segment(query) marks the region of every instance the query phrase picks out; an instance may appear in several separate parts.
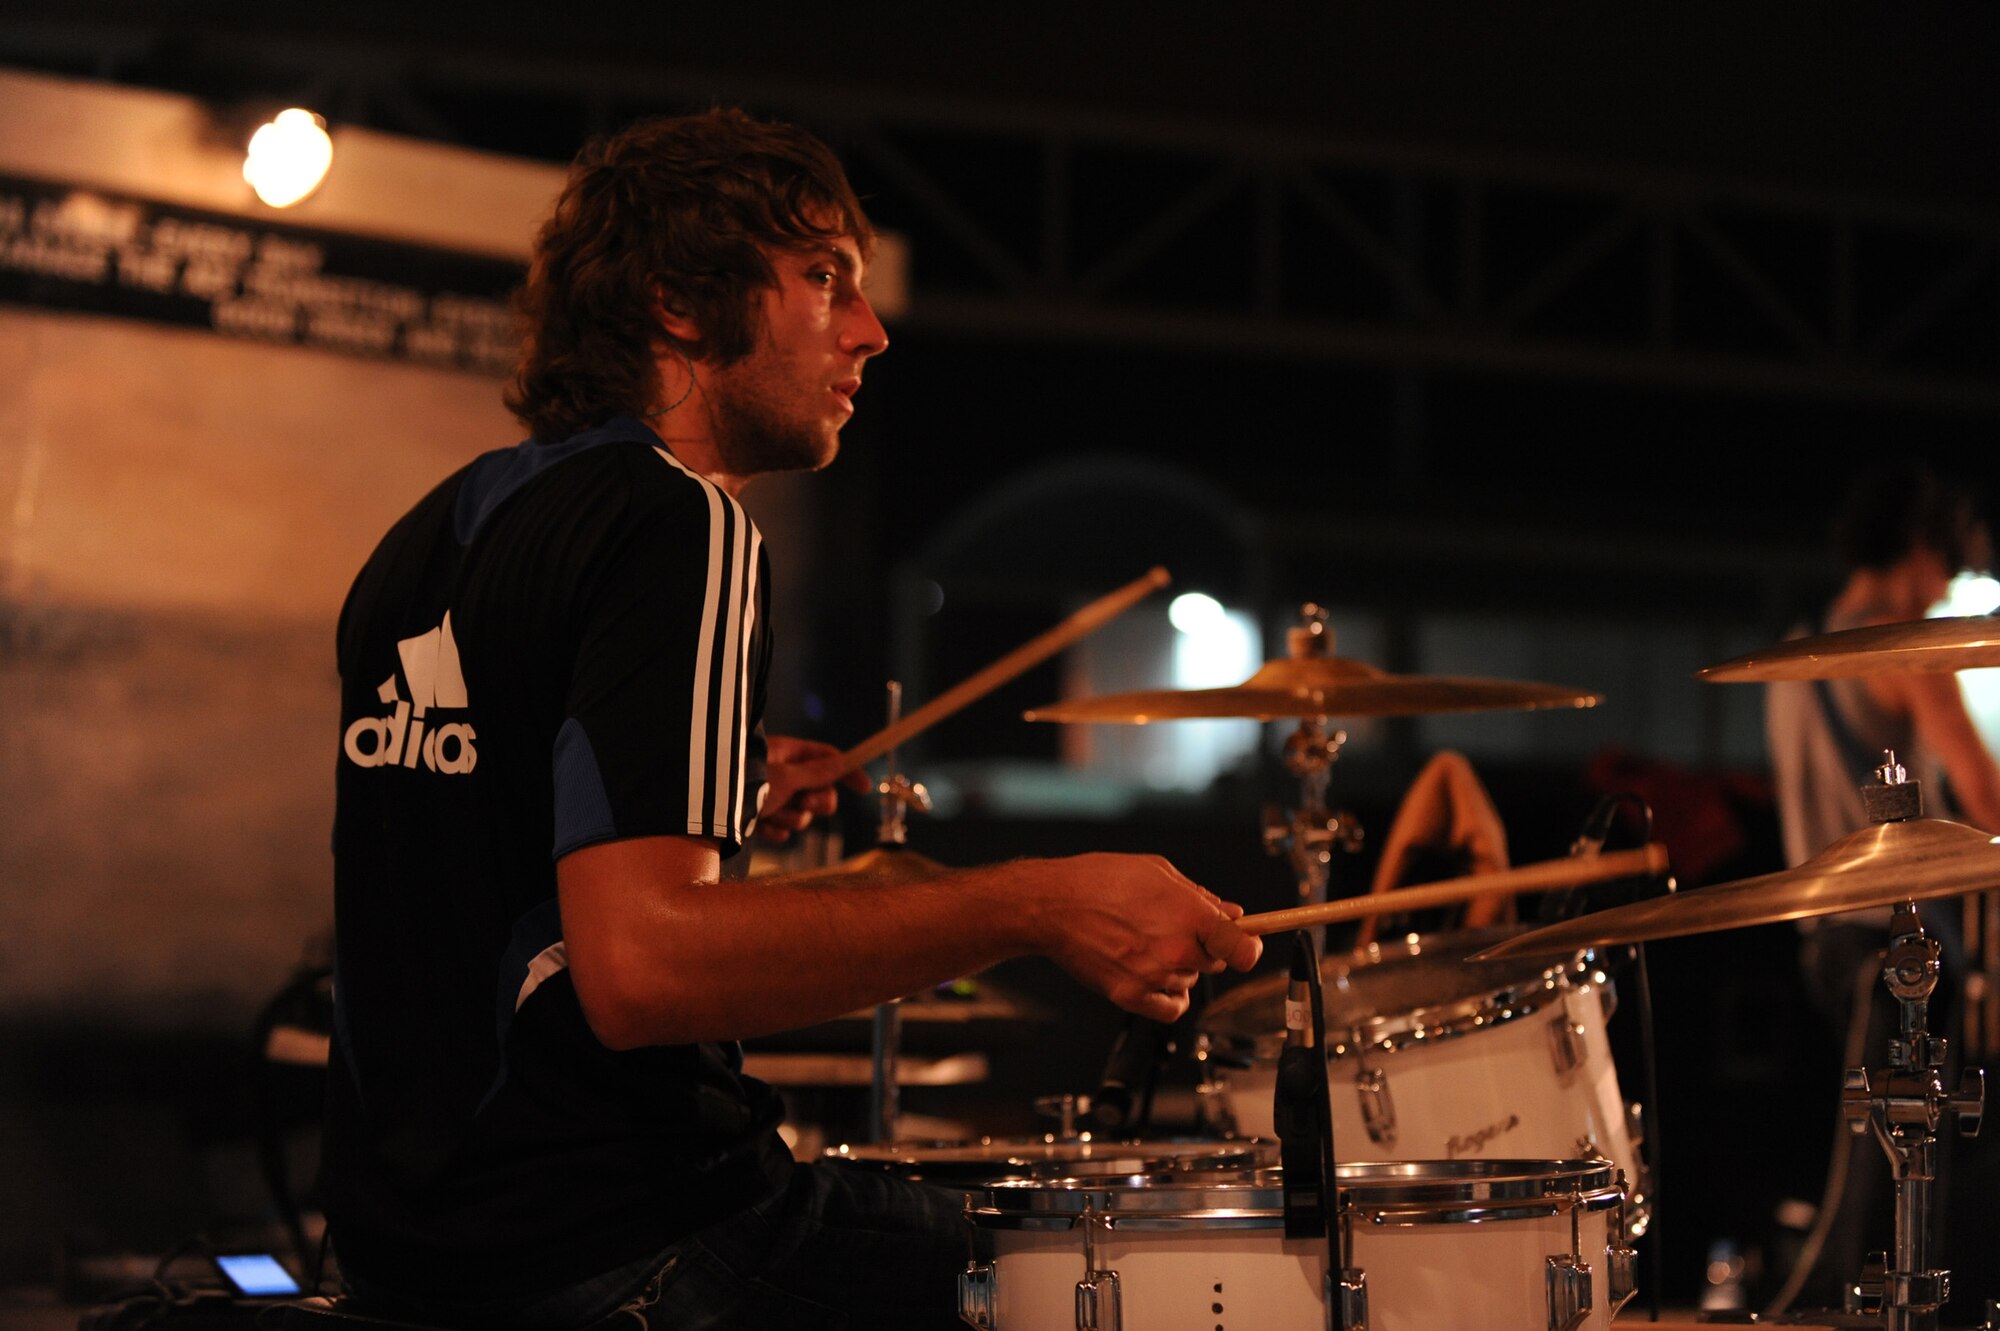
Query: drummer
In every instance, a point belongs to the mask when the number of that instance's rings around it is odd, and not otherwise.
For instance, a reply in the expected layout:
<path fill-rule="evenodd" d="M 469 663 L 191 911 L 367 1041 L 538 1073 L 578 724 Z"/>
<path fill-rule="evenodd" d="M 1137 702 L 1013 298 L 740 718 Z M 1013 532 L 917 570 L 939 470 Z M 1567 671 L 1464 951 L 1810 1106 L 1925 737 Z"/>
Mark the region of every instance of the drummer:
<path fill-rule="evenodd" d="M 1926 816 L 1959 819 L 1988 832 L 2000 832 L 2000 769 L 1974 726 L 1953 673 L 1926 672 L 1819 681 L 1787 681 L 1769 685 L 1766 720 L 1786 861 L 1794 866 L 1869 823 L 1858 790 L 1888 750 L 1922 784 Z M 1990 547 L 1969 495 L 1951 488 L 1922 463 L 1898 463 L 1863 476 L 1852 487 L 1833 524 L 1833 539 L 1845 580 L 1817 623 L 1800 626 L 1794 636 L 1920 620 L 1943 599 L 1958 571 L 1985 566 Z M 1834 1033 L 1848 1032 L 1857 1012 L 1868 1015 L 1862 1058 L 1878 1062 L 1895 1027 L 1895 1014 L 1880 981 L 1879 954 L 1887 942 L 1888 910 L 1802 922 L 1801 966 L 1808 993 Z M 1840 1283 L 1858 1273 L 1864 1252 L 1888 1247 L 1888 1197 L 1881 1155 L 1864 1139 L 1855 1145 L 1839 1212 L 1800 1306 L 1838 1306 Z M 1947 948 L 1946 976 L 1964 975 L 1952 910 L 1933 903 L 1924 908 L 1925 923 Z M 1957 1015 L 1943 985 L 1932 1008 L 1944 1030 Z M 1972 1270 L 1953 1278 L 1961 1292 Z"/>
<path fill-rule="evenodd" d="M 1086 855 L 835 889 L 777 878 L 731 881 L 752 834 L 783 842 L 867 783 L 828 746 L 762 732 L 770 651 L 768 562 L 737 496 L 759 474 L 829 465 L 868 364 L 889 341 L 862 287 L 874 234 L 832 153 L 802 130 L 717 111 L 643 123 L 585 148 L 538 240 L 523 301 L 529 336 L 507 400 L 531 438 L 479 458 L 423 498 L 383 539 L 354 584 L 338 629 L 343 693 L 335 833 L 338 1013 L 325 1137 L 324 1202 L 343 1271 L 363 1311 L 450 1325 L 572 1327 L 628 1311 L 620 1326 L 951 1328 L 966 1240 L 957 1198 L 903 1180 L 795 1164 L 778 1134 L 778 1097 L 743 1071 L 737 1039 L 811 1024 L 1033 952 L 1047 956 L 1124 1008 L 1165 1023 L 1182 1015 L 1202 974 L 1255 965 L 1260 945 L 1227 923 L 1241 914 L 1154 856 Z"/>

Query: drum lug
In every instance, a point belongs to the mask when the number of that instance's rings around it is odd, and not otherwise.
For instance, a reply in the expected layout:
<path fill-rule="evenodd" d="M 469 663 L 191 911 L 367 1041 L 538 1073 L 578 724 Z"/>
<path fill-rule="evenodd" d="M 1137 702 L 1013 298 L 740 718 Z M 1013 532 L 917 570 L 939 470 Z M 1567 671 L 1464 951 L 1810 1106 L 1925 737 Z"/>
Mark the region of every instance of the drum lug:
<path fill-rule="evenodd" d="M 1115 1270 L 1100 1269 L 1098 1264 L 1097 1241 L 1101 1230 L 1108 1235 L 1113 1222 L 1111 1217 L 1099 1213 L 1087 1197 L 1078 1220 L 1083 1236 L 1085 1275 L 1077 1284 L 1075 1293 L 1076 1331 L 1122 1331 L 1122 1313 L 1119 1276 Z"/>
<path fill-rule="evenodd" d="M 1091 1270 L 1076 1286 L 1076 1331 L 1121 1331 L 1122 1323 L 1119 1276 L 1117 1272 Z"/>
<path fill-rule="evenodd" d="M 1395 1112 L 1386 1074 L 1379 1069 L 1364 1068 L 1355 1076 L 1355 1087 L 1363 1120 L 1371 1140 L 1378 1146 L 1392 1147 L 1396 1144 L 1397 1129 Z"/>
<path fill-rule="evenodd" d="M 1883 1314 L 1887 1280 L 1888 1255 L 1884 1250 L 1867 1253 L 1860 1277 L 1849 1281 L 1843 1293 L 1844 1312 L 1855 1315 L 1878 1316 Z"/>
<path fill-rule="evenodd" d="M 997 1293 L 995 1268 L 989 1263 L 971 1262 L 959 1276 L 959 1314 L 962 1321 L 980 1331 L 992 1331 L 996 1326 Z"/>
<path fill-rule="evenodd" d="M 1549 1331 L 1574 1331 L 1586 1321 L 1593 1307 L 1592 1268 L 1574 1255 L 1565 1254 L 1547 1257 L 1546 1283 Z"/>
<path fill-rule="evenodd" d="M 1326 1302 L 1328 1331 L 1368 1331 L 1368 1299 L 1366 1273 L 1362 1268 L 1340 1268 L 1337 1278 L 1330 1273 L 1327 1278 Z"/>
<path fill-rule="evenodd" d="M 1218 1062 L 1213 1042 L 1208 1033 L 1197 1033 L 1193 1047 L 1194 1058 L 1199 1074 L 1194 1090 L 1196 1099 L 1196 1120 L 1209 1132 L 1217 1137 L 1229 1138 L 1237 1135 L 1237 1123 L 1227 1080 L 1216 1071 Z"/>
<path fill-rule="evenodd" d="M 1550 1025 L 1551 1052 L 1557 1077 L 1566 1077 L 1581 1067 L 1587 1057 L 1588 1049 L 1585 1039 L 1586 1027 L 1570 1020 L 1564 1014 Z"/>
<path fill-rule="evenodd" d="M 1614 1316 L 1636 1292 L 1636 1249 L 1621 1244 L 1614 1239 L 1605 1249 L 1609 1306 L 1608 1311 Z"/>

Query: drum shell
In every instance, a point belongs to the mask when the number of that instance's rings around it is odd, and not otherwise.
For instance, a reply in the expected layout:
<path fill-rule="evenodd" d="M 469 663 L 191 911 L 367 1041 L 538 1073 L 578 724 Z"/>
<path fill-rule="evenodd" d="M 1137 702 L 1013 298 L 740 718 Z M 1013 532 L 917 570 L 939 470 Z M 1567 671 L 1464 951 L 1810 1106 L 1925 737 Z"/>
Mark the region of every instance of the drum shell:
<path fill-rule="evenodd" d="M 1094 1228 L 1088 1258 L 1097 1272 L 1115 1272 L 1123 1331 L 1323 1330 L 1326 1241 L 1285 1238 L 1277 1170 L 1222 1171 L 1211 1177 L 1042 1180 L 1004 1184 L 968 1195 L 968 1216 L 990 1244 L 994 1331 L 1068 1331 L 1076 1325 L 1077 1282 L 1085 1275 L 1084 1228 Z M 1543 1331 L 1549 1324 L 1549 1259 L 1579 1257 L 1591 1293 L 1579 1331 L 1604 1331 L 1630 1289 L 1614 1277 L 1624 1196 L 1609 1165 L 1595 1161 L 1425 1161 L 1341 1166 L 1344 1202 L 1351 1224 L 1351 1262 L 1365 1273 L 1372 1331 Z M 1504 1199 L 1484 1196 L 1499 1177 L 1512 1178 L 1522 1195 Z"/>
<path fill-rule="evenodd" d="M 1369 959 L 1329 959 L 1324 968 L 1330 1102 L 1337 1157 L 1343 1161 L 1495 1157 L 1562 1159 L 1601 1156 L 1624 1170 L 1633 1234 L 1644 1233 L 1647 1185 L 1608 1041 L 1609 985 L 1588 955 L 1561 965 L 1461 969 L 1463 958 L 1508 934 L 1484 931 L 1381 945 Z M 1283 1030 L 1252 1032 L 1248 1023 L 1263 1006 L 1279 1012 L 1277 987 L 1267 979 L 1228 996 L 1202 1020 L 1212 1046 L 1227 1066 L 1222 1075 L 1234 1130 L 1248 1136 L 1272 1136 L 1276 1056 Z"/>

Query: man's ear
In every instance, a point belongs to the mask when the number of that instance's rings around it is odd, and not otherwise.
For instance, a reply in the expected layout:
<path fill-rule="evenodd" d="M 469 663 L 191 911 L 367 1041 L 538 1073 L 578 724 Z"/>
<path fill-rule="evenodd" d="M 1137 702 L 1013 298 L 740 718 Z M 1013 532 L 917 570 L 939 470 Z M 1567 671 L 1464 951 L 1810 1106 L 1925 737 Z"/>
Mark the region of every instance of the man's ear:
<path fill-rule="evenodd" d="M 695 345 L 701 341 L 699 326 L 688 304 L 673 292 L 663 287 L 655 287 L 653 308 L 657 323 L 663 333 L 684 345 Z"/>

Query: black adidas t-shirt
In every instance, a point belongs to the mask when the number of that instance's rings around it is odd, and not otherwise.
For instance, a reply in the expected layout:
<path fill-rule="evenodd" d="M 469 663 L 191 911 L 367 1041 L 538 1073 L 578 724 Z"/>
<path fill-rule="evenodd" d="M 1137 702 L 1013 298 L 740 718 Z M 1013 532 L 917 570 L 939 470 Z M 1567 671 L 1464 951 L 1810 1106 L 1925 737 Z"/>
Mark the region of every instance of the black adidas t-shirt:
<path fill-rule="evenodd" d="M 342 706 L 335 832 L 337 1022 L 324 1147 L 326 1208 L 344 1266 L 360 1279 L 416 1295 L 492 1295 L 551 1288 L 628 1263 L 781 1187 L 792 1163 L 775 1130 L 780 1108 L 770 1088 L 742 1075 L 739 1049 L 712 1045 L 608 1051 L 588 1031 L 563 957 L 554 864 L 564 853 L 601 840 L 663 834 L 717 837 L 729 851 L 746 840 L 764 789 L 763 692 L 769 653 L 767 565 L 758 532 L 732 498 L 675 462 L 643 423 L 622 418 L 558 444 L 528 443 L 481 457 L 440 485 L 389 531 L 352 586 L 338 629 Z"/>

